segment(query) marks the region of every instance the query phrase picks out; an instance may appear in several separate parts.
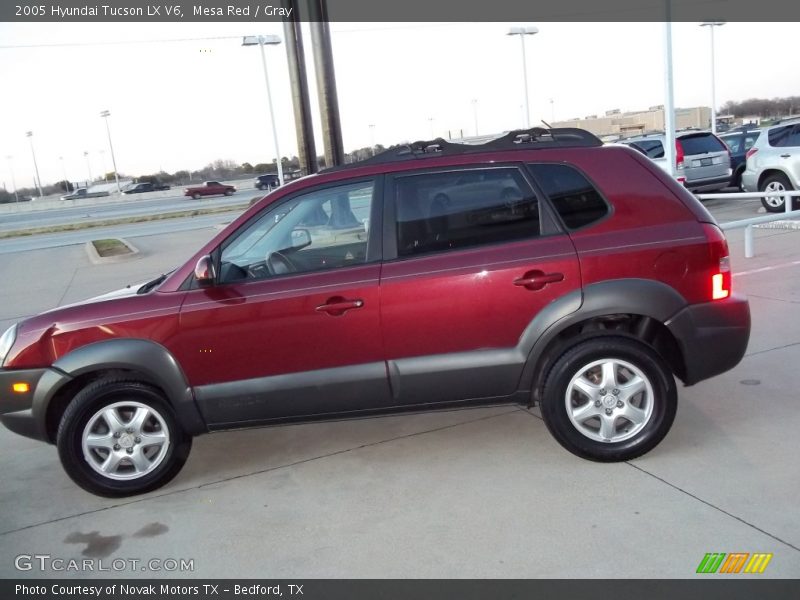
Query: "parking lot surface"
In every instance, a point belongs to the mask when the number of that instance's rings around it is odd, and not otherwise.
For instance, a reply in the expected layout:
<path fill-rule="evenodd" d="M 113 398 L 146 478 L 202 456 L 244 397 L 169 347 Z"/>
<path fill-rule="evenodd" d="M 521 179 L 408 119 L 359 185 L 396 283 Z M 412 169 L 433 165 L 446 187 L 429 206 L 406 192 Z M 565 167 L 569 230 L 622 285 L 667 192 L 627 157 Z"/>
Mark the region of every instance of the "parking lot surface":
<path fill-rule="evenodd" d="M 688 578 L 707 552 L 766 552 L 774 555 L 762 577 L 793 578 L 800 576 L 800 469 L 798 465 L 800 414 L 795 372 L 800 361 L 800 232 L 760 228 L 756 234 L 756 258 L 744 260 L 740 232 L 730 233 L 735 290 L 749 295 L 754 326 L 747 355 L 735 370 L 679 392 L 678 416 L 666 440 L 646 456 L 626 463 L 600 464 L 581 460 L 563 450 L 550 436 L 536 410 L 507 406 L 220 433 L 198 437 L 183 473 L 165 488 L 137 498 L 111 500 L 94 497 L 75 486 L 62 471 L 54 448 L 0 429 L 0 577 L 80 576 L 321 577 L 539 577 L 560 578 L 617 577 Z M 1 329 L 24 316 L 142 280 L 179 264 L 216 231 L 209 228 L 131 239 L 142 252 L 134 260 L 93 266 L 80 245 L 8 254 L 0 265 L 4 286 L 0 317 Z M 139 571 L 88 573 L 17 571 L 14 559 L 21 554 L 46 554 L 63 559 L 192 559 L 193 572 Z M 721 222 L 752 215 L 754 207 L 708 203 Z"/>

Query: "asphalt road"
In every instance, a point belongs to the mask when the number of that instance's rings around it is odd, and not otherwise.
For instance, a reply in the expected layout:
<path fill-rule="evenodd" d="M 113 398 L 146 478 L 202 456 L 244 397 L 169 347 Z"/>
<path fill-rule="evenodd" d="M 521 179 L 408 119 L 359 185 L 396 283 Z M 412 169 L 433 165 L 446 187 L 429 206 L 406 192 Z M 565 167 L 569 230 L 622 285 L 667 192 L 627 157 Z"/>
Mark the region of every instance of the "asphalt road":
<path fill-rule="evenodd" d="M 82 205 L 38 211 L 0 214 L 0 232 L 37 227 L 59 225 L 137 216 L 161 214 L 191 209 L 227 206 L 241 204 L 263 193 L 258 190 L 249 188 L 239 189 L 231 197 L 215 196 L 195 200 L 182 196 L 182 188 L 176 189 L 175 194 L 163 197 L 135 199 L 130 197 L 110 203 L 99 203 L 88 205 Z"/>
<path fill-rule="evenodd" d="M 328 577 L 673 578 L 797 578 L 800 574 L 800 473 L 798 469 L 796 365 L 800 359 L 800 327 L 796 316 L 800 293 L 800 264 L 796 231 L 757 230 L 757 258 L 743 259 L 740 231 L 730 236 L 734 289 L 749 296 L 754 325 L 746 357 L 733 371 L 681 390 L 678 416 L 666 440 L 646 456 L 625 463 L 603 464 L 581 460 L 560 448 L 547 431 L 537 411 L 511 406 L 249 430 L 198 436 L 186 467 L 172 483 L 155 492 L 131 499 L 103 499 L 85 493 L 65 476 L 54 447 L 23 438 L 0 427 L 0 578 L 57 577 L 217 577 L 324 578 Z M 80 246 L 17 253 L 0 261 L 0 331 L 20 318 L 149 278 L 185 260 L 214 233 L 210 228 L 179 232 L 173 228 L 168 235 L 130 236 L 142 252 L 134 258 L 107 265 L 92 265 Z M 193 559 L 194 571 L 177 573 L 134 570 L 102 572 L 17 571 L 13 561 L 23 553 L 70 560 Z M 762 575 L 696 575 L 697 564 L 709 552 L 763 552 L 775 555 Z"/>

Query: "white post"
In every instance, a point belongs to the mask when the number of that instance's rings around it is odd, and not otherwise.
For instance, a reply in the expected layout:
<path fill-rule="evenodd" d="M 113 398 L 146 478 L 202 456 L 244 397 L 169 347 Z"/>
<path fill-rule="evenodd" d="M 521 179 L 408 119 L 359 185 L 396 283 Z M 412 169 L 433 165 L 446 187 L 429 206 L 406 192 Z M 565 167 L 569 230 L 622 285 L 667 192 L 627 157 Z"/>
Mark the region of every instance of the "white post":
<path fill-rule="evenodd" d="M 525 45 L 525 33 L 520 34 L 522 53 L 523 76 L 524 92 L 524 98 L 525 102 L 524 113 L 525 118 L 524 125 L 525 130 L 530 128 L 529 103 L 528 90 L 527 69 Z"/>
<path fill-rule="evenodd" d="M 9 155 L 6 157 L 8 161 L 12 182 L 12 185 L 14 189 L 15 202 L 19 203 L 19 198 L 16 185 L 13 164 L 13 157 Z"/>
<path fill-rule="evenodd" d="M 104 119 L 107 131 L 108 138 L 115 178 L 118 194 L 121 194 L 121 189 L 119 181 L 119 177 L 116 164 L 112 141 L 111 139 L 110 128 L 108 122 L 109 111 L 104 111 L 100 114 Z"/>
<path fill-rule="evenodd" d="M 276 130 L 274 113 L 271 95 L 271 91 L 265 54 L 264 47 L 264 37 L 259 35 L 258 38 L 267 93 L 269 111 L 274 143 L 275 147 L 277 168 L 280 185 L 284 186 L 284 177 L 282 165 L 281 154 L 279 148 L 278 135 Z"/>
<path fill-rule="evenodd" d="M 475 136 L 479 136 L 478 122 L 477 99 L 472 99 L 473 112 L 474 124 Z"/>
<path fill-rule="evenodd" d="M 711 89 L 712 93 L 711 104 L 711 127 L 712 133 L 716 134 L 717 130 L 716 117 L 715 83 L 715 52 L 714 31 L 715 27 L 713 24 L 708 28 L 710 29 L 711 49 Z"/>
<path fill-rule="evenodd" d="M 676 151 L 675 136 L 674 113 L 674 101 L 672 55 L 671 16 L 671 4 L 670 0 L 665 0 L 666 14 L 666 19 L 664 25 L 664 57 L 665 79 L 665 101 L 664 114 L 665 136 L 665 156 L 666 162 L 670 167 L 669 171 L 675 178 L 675 159 Z"/>
<path fill-rule="evenodd" d="M 747 225 L 745 229 L 744 240 L 744 246 L 745 258 L 754 258 L 754 234 L 752 225 Z"/>

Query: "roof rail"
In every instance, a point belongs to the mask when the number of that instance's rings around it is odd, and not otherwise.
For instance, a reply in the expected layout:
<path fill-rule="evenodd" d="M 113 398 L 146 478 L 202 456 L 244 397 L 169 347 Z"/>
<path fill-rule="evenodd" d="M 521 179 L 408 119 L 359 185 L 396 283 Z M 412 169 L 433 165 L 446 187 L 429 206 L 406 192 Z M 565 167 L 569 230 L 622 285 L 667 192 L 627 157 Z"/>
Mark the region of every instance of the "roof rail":
<path fill-rule="evenodd" d="M 549 129 L 536 127 L 526 130 L 515 130 L 482 144 L 469 144 L 449 142 L 439 137 L 433 140 L 401 144 L 390 148 L 372 157 L 352 163 L 328 168 L 322 171 L 328 172 L 370 165 L 392 163 L 429 157 L 462 155 L 497 151 L 573 147 L 594 147 L 603 145 L 602 141 L 593 134 L 585 130 L 577 128 L 559 128 Z"/>

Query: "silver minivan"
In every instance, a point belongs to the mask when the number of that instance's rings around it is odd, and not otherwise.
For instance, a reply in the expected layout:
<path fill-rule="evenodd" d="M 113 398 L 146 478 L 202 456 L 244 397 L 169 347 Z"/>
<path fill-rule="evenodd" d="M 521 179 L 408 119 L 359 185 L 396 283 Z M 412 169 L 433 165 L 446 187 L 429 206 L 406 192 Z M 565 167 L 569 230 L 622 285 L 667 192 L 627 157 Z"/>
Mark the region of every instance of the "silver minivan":
<path fill-rule="evenodd" d="M 708 192 L 720 190 L 729 186 L 732 174 L 729 148 L 715 135 L 708 131 L 688 130 L 676 132 L 676 168 L 675 175 L 691 192 Z M 665 133 L 655 133 L 636 136 L 620 140 L 617 142 L 632 146 L 656 162 L 660 167 L 669 172 L 664 153 Z"/>

